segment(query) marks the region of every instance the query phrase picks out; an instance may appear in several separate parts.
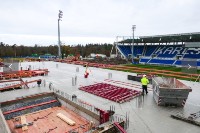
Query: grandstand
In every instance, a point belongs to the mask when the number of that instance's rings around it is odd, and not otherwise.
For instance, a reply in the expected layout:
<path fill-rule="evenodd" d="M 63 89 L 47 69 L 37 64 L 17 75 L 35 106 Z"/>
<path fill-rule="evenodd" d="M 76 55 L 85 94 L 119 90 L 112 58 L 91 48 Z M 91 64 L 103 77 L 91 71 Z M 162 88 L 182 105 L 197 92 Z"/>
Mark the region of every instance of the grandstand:
<path fill-rule="evenodd" d="M 133 39 L 127 39 L 117 42 L 116 48 L 121 54 L 124 58 L 129 59 L 133 56 L 131 55 L 133 54 L 134 59 L 133 63 L 138 64 L 136 63 L 145 64 L 167 65 L 181 66 L 186 65 L 188 64 L 183 62 L 193 62 L 191 65 L 195 67 L 197 66 L 200 67 L 200 34 L 198 31 L 197 33 L 193 33 L 173 34 L 168 35 L 146 36 L 140 36 L 139 38 L 135 39 L 134 40 L 134 45 L 133 45 L 132 44 Z M 132 53 L 132 50 L 132 46 L 133 46 L 133 51 Z"/>

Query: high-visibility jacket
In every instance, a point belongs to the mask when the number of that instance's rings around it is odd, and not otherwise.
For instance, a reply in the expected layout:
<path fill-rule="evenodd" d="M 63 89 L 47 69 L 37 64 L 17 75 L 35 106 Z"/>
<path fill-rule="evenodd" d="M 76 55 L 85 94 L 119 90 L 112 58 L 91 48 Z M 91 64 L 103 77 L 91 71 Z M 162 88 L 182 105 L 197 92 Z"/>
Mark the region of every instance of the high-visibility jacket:
<path fill-rule="evenodd" d="M 145 77 L 144 76 L 141 80 L 142 85 L 147 85 L 149 82 L 149 80 Z"/>

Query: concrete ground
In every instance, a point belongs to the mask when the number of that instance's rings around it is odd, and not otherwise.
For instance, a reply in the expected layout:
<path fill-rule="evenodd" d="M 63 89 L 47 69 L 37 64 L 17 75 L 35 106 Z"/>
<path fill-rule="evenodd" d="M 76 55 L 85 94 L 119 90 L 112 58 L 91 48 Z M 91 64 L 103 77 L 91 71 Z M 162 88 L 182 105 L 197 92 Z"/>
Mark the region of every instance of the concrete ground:
<path fill-rule="evenodd" d="M 181 81 L 192 88 L 192 92 L 190 92 L 188 99 L 184 107 L 167 107 L 157 106 L 153 98 L 153 93 L 150 88 L 148 95 L 140 96 L 130 101 L 121 104 L 113 102 L 97 96 L 79 90 L 78 88 L 81 86 L 89 85 L 101 82 L 109 83 L 115 85 L 122 86 L 126 86 L 127 88 L 141 90 L 137 88 L 134 88 L 135 84 L 140 85 L 140 83 L 131 81 L 127 79 L 127 75 L 136 75 L 133 73 L 123 72 L 103 69 L 99 68 L 89 68 L 90 73 L 88 78 L 84 78 L 85 67 L 76 65 L 54 62 L 26 62 L 21 64 L 24 69 L 28 69 L 29 65 L 31 65 L 32 69 L 44 68 L 48 68 L 50 72 L 48 76 L 40 77 L 27 78 L 23 80 L 31 80 L 40 78 L 46 81 L 46 87 L 39 87 L 32 85 L 34 88 L 23 90 L 19 90 L 1 93 L 0 94 L 0 102 L 13 99 L 16 97 L 24 96 L 37 93 L 50 91 L 48 87 L 51 82 L 54 88 L 65 92 L 71 95 L 76 94 L 78 98 L 79 98 L 95 106 L 103 109 L 108 110 L 111 105 L 115 106 L 115 111 L 116 115 L 123 117 L 128 113 L 130 121 L 128 130 L 128 133 L 192 133 L 199 133 L 200 129 L 199 127 L 185 122 L 173 119 L 170 116 L 171 114 L 182 113 L 186 115 L 186 116 L 190 113 L 194 113 L 200 111 L 200 83 L 196 83 L 188 81 Z M 72 79 L 77 75 L 77 85 L 72 86 Z M 113 82 L 108 82 L 109 75 L 110 72 L 112 75 L 109 80 L 118 81 L 117 84 Z M 200 117 L 196 120 L 200 122 Z"/>

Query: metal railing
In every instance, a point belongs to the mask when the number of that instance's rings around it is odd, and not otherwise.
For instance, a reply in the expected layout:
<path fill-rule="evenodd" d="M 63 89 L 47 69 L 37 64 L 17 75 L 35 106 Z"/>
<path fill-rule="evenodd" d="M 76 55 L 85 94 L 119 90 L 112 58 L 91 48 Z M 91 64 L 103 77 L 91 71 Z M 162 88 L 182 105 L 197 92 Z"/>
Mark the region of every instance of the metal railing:
<path fill-rule="evenodd" d="M 55 93 L 63 97 L 64 98 L 65 98 L 78 105 L 94 113 L 98 115 L 100 115 L 100 113 L 97 107 L 94 106 L 76 97 L 76 95 L 71 95 L 65 92 L 55 88 L 51 82 L 49 85 L 49 89 Z"/>

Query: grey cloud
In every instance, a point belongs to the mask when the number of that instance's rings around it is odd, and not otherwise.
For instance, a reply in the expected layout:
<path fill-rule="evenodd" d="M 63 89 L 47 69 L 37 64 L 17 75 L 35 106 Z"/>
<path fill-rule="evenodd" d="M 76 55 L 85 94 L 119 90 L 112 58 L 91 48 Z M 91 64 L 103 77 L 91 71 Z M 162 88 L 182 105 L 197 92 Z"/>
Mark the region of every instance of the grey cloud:
<path fill-rule="evenodd" d="M 23 35 L 36 36 L 45 35 L 50 37 L 54 36 L 54 40 L 50 39 L 53 43 L 57 42 L 56 38 L 57 34 L 57 24 L 58 10 L 61 9 L 64 14 L 61 23 L 61 36 L 66 39 L 71 43 L 82 43 L 72 39 L 70 42 L 69 38 L 77 37 L 81 41 L 80 37 L 90 38 L 102 38 L 102 43 L 104 38 L 109 38 L 114 40 L 115 36 L 120 35 L 132 35 L 132 31 L 131 28 L 134 23 L 137 27 L 135 32 L 136 36 L 143 35 L 169 34 L 173 33 L 196 32 L 200 31 L 200 20 L 198 16 L 200 9 L 198 6 L 200 2 L 199 0 L 42 0 L 44 1 L 38 0 L 1 0 L 0 9 L 0 14 L 1 18 L 0 25 L 0 41 L 5 40 L 1 34 Z M 23 40 L 16 40 L 17 38 L 8 37 L 13 43 L 18 42 L 27 43 L 28 41 L 23 42 Z M 31 44 L 37 43 L 37 36 L 30 40 Z M 42 43 L 46 42 L 50 43 L 47 38 L 40 42 Z"/>

